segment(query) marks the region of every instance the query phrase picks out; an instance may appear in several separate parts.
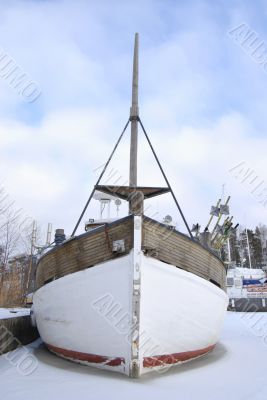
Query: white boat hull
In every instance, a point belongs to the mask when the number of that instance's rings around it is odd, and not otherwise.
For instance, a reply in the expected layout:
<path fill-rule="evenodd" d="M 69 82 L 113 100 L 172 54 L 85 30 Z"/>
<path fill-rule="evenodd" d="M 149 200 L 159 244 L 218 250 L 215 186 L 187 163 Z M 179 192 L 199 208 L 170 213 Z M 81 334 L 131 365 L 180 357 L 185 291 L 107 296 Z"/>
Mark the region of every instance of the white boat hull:
<path fill-rule="evenodd" d="M 150 345 L 141 346 L 141 374 L 155 368 L 160 369 L 198 357 L 212 350 L 218 341 L 228 302 L 228 298 L 224 291 L 208 281 L 190 273 L 154 259 L 145 257 L 142 267 L 142 279 L 140 323 L 145 337 L 150 338 Z"/>
<path fill-rule="evenodd" d="M 228 302 L 228 298 L 224 291 L 207 281 L 195 275 L 141 254 L 139 256 L 141 282 L 140 287 L 140 306 L 138 319 L 133 304 L 133 291 L 135 250 L 130 254 L 66 276 L 45 285 L 35 293 L 33 311 L 41 337 L 50 350 L 65 358 L 88 365 L 120 372 L 129 375 L 139 376 L 154 369 L 164 369 L 200 356 L 213 349 L 218 340 Z M 138 324 L 139 340 L 134 335 Z M 135 353 L 135 371 L 133 375 L 133 357 Z"/>

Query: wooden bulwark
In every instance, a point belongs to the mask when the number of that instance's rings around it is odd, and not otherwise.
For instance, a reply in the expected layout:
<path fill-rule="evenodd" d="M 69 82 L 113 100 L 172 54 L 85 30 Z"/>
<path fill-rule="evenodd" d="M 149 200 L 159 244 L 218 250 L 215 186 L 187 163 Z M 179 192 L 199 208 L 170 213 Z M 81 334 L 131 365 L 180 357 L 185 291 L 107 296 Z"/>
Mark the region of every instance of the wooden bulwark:
<path fill-rule="evenodd" d="M 133 217 L 129 216 L 118 221 L 104 225 L 98 228 L 94 229 L 63 243 L 63 244 L 55 247 L 41 258 L 37 267 L 37 289 L 51 281 L 72 273 L 85 269 L 117 257 L 119 254 L 113 253 L 112 248 L 113 241 L 125 239 L 125 254 L 129 253 L 133 246 Z"/>
<path fill-rule="evenodd" d="M 208 249 L 204 247 L 199 243 L 165 225 L 144 216 L 143 227 L 143 250 L 153 257 L 199 276 L 216 284 L 223 289 L 226 290 L 226 271 L 223 262 L 214 254 Z"/>
<path fill-rule="evenodd" d="M 37 289 L 51 281 L 81 270 L 92 267 L 98 264 L 129 253 L 133 246 L 133 217 L 132 215 L 112 223 L 94 229 L 63 243 L 47 253 L 40 259 L 37 269 Z M 144 216 L 143 221 L 143 227 L 142 248 L 145 254 L 199 276 L 215 284 L 225 290 L 226 273 L 224 265 L 220 259 L 209 250 L 197 242 L 165 225 Z M 112 251 L 113 240 L 125 240 L 125 252 L 122 254 L 117 254 Z"/>

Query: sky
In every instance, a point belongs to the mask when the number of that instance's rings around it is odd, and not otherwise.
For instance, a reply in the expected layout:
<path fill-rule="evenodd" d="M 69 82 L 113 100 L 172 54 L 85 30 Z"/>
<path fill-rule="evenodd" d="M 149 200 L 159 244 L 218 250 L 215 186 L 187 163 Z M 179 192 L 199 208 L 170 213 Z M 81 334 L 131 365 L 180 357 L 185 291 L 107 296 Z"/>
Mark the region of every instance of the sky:
<path fill-rule="evenodd" d="M 230 210 L 236 223 L 253 227 L 260 223 L 267 224 L 267 175 L 266 162 L 267 140 L 266 132 L 267 72 L 265 62 L 267 4 L 263 1 L 202 1 L 146 0 L 140 1 L 100 0 L 96 1 L 40 0 L 0 0 L 0 182 L 18 207 L 44 227 L 51 221 L 53 228 L 64 228 L 67 234 L 71 233 L 103 166 L 129 117 L 134 33 L 140 32 L 140 64 L 139 97 L 140 116 L 190 226 L 198 221 L 204 228 L 209 218 L 210 207 L 221 197 L 223 201 L 230 195 Z M 145 185 L 165 185 L 140 130 L 139 139 L 139 183 Z M 129 128 L 102 183 L 126 183 L 128 176 L 130 129 Z M 39 97 L 30 102 L 14 87 L 4 72 L 2 53 L 40 89 Z M 146 214 L 161 220 L 166 214 L 170 214 L 183 232 L 184 226 L 169 195 L 164 195 L 146 205 Z M 83 219 L 79 233 L 86 219 L 98 217 L 98 203 L 93 201 Z M 111 211 L 116 216 L 114 203 Z M 123 204 L 120 216 L 125 208 Z"/>

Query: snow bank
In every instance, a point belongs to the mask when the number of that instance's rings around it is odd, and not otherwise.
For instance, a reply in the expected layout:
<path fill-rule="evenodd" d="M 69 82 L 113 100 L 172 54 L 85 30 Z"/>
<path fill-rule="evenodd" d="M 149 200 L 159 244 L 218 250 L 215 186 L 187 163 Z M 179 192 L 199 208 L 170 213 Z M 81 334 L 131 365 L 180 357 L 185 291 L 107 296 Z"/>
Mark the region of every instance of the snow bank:
<path fill-rule="evenodd" d="M 0 308 L 0 319 L 14 318 L 15 317 L 29 315 L 30 313 L 30 309 L 24 308 L 8 308 L 10 309 L 4 308 Z"/>

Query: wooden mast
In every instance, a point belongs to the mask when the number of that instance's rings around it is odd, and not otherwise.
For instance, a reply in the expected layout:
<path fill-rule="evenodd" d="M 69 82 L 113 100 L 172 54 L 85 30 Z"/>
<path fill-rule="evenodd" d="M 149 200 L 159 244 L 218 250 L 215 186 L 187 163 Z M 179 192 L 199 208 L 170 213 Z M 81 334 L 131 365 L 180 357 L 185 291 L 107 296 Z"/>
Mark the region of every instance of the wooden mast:
<path fill-rule="evenodd" d="M 139 119 L 138 96 L 138 60 L 139 40 L 139 36 L 137 32 L 135 36 L 133 67 L 132 90 L 132 104 L 130 110 L 131 132 L 130 162 L 129 181 L 129 186 L 136 189 L 132 193 L 129 197 L 129 214 L 141 215 L 143 212 L 144 194 L 137 189 L 137 163 L 138 141 L 138 127 Z"/>
<path fill-rule="evenodd" d="M 131 137 L 130 160 L 129 185 L 131 187 L 137 187 L 137 158 L 138 136 L 138 118 L 139 114 L 138 103 L 138 57 L 139 37 L 137 32 L 135 36 L 134 54 L 133 63 L 133 68 L 132 91 L 132 104 L 130 109 L 131 131 Z"/>

